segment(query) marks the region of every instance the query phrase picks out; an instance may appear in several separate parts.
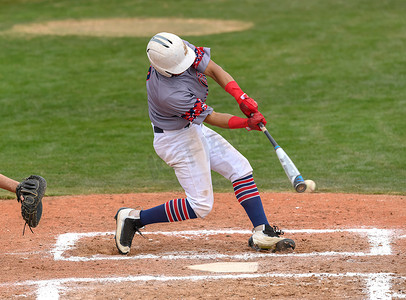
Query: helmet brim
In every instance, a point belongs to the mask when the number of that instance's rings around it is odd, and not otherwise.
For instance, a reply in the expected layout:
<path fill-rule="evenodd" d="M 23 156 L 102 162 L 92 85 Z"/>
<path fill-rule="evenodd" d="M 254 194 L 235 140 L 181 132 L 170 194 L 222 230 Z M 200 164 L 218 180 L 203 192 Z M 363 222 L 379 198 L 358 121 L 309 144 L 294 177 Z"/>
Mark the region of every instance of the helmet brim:
<path fill-rule="evenodd" d="M 187 49 L 187 53 L 185 57 L 182 62 L 174 67 L 173 69 L 169 70 L 171 74 L 175 75 L 180 74 L 187 70 L 194 62 L 196 58 L 196 55 L 193 49 L 192 50 L 189 46 L 185 45 L 186 49 Z"/>

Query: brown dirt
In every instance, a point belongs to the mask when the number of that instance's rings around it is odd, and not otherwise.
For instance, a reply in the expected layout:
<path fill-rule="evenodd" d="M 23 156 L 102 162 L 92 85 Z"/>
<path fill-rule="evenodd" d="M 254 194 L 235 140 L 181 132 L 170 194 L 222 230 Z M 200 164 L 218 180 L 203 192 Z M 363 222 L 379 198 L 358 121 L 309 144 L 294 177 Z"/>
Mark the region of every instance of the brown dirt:
<path fill-rule="evenodd" d="M 232 193 L 215 194 L 215 206 L 208 218 L 177 223 L 149 225 L 144 231 L 146 239 L 136 235 L 131 253 L 127 256 L 119 255 L 114 243 L 115 222 L 113 218 L 118 208 L 141 206 L 146 209 L 180 196 L 176 193 L 147 193 L 140 194 L 45 197 L 44 202 L 44 213 L 40 225 L 34 229 L 34 234 L 28 231 L 22 236 L 23 223 L 17 202 L 13 200 L 0 200 L 1 237 L 0 256 L 0 298 L 12 298 L 45 299 L 54 293 L 61 299 L 139 299 L 268 299 L 272 298 L 293 299 L 329 298 L 334 299 L 379 299 L 380 286 L 374 289 L 376 282 L 390 282 L 383 286 L 389 298 L 406 297 L 406 213 L 405 196 L 338 194 L 262 193 L 262 199 L 270 222 L 286 230 L 285 236 L 296 240 L 297 247 L 293 253 L 282 254 L 254 251 L 247 246 L 251 224 Z M 252 273 L 214 273 L 189 269 L 189 265 L 216 262 L 228 262 L 243 261 L 259 262 L 258 272 Z M 390 242 L 391 253 L 383 255 L 370 255 L 371 245 L 366 232 L 354 233 L 350 229 L 369 230 L 373 229 L 388 230 Z M 64 260 L 56 260 L 53 252 L 58 236 L 69 233 L 86 233 L 99 232 L 91 236 L 83 237 L 63 253 Z M 175 237 L 160 232 L 188 231 L 199 231 L 203 230 L 226 230 L 239 232 L 197 236 L 186 232 Z M 302 229 L 341 229 L 333 232 L 307 232 Z"/>
<path fill-rule="evenodd" d="M 172 32 L 182 36 L 195 36 L 240 31 L 247 30 L 253 26 L 253 23 L 244 21 L 205 19 L 162 18 L 115 18 L 111 19 L 98 19 L 66 20 L 50 21 L 42 23 L 20 24 L 15 25 L 5 33 L 12 34 L 58 35 L 71 35 L 113 37 L 149 37 L 159 32 Z"/>

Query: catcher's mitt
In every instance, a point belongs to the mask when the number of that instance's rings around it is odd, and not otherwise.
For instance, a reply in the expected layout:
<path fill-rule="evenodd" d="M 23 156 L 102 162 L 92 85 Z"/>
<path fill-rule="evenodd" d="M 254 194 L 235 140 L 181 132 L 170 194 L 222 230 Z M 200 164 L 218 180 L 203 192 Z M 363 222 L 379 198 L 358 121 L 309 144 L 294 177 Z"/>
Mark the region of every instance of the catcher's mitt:
<path fill-rule="evenodd" d="M 32 175 L 22 181 L 17 187 L 16 191 L 17 199 L 20 203 L 21 200 L 21 213 L 24 220 L 28 226 L 33 228 L 38 225 L 42 215 L 42 199 L 45 193 L 46 188 L 47 184 L 45 179 L 43 177 L 36 175 Z"/>

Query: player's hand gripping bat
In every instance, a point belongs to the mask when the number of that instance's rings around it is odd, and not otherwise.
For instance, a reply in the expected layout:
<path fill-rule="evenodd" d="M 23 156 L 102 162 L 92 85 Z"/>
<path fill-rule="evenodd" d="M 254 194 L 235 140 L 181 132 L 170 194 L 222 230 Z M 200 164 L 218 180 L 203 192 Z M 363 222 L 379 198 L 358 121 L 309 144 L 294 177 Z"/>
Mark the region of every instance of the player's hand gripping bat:
<path fill-rule="evenodd" d="M 306 189 L 306 185 L 303 178 L 296 167 L 292 161 L 286 153 L 277 143 L 262 123 L 257 124 L 267 137 L 273 146 L 283 168 L 292 185 L 298 193 L 303 193 Z"/>

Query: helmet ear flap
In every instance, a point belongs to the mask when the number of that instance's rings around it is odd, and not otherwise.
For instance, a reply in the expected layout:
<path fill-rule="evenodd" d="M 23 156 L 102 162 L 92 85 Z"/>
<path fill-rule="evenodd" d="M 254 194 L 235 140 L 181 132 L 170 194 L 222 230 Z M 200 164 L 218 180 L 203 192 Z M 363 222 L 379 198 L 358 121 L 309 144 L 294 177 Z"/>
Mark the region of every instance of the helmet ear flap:
<path fill-rule="evenodd" d="M 187 70 L 193 63 L 196 57 L 194 51 L 184 43 L 184 41 L 177 36 L 171 33 L 161 32 L 151 38 L 147 46 L 146 52 L 152 66 L 161 74 L 167 77 L 172 77 L 173 74 L 179 74 Z"/>

